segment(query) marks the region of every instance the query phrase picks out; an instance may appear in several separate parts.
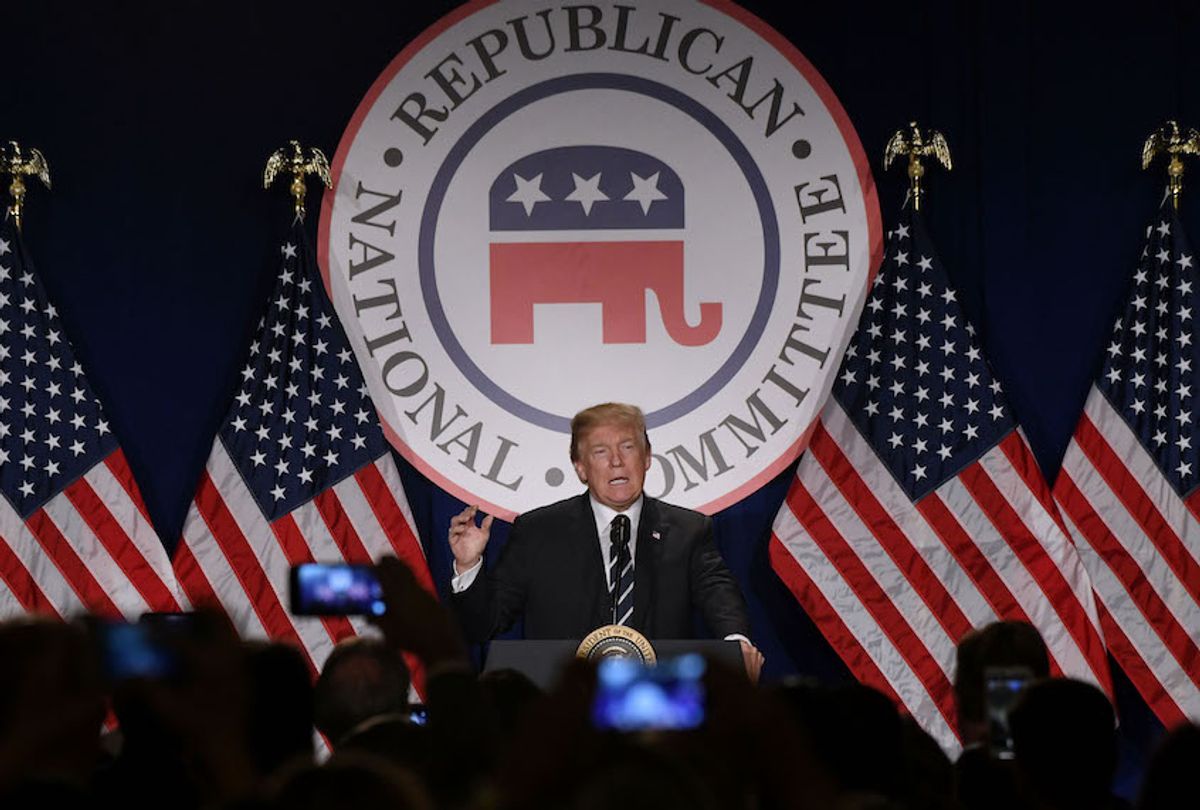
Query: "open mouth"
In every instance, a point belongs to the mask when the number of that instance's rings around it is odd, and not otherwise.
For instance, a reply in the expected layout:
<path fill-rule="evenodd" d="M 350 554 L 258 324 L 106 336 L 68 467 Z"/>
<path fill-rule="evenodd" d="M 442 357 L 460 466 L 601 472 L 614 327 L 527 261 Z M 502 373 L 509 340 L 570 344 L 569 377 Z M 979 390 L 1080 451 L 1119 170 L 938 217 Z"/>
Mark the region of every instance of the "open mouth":
<path fill-rule="evenodd" d="M 628 483 L 629 478 L 621 476 L 623 477 L 616 477 L 609 480 L 609 484 L 614 486 L 621 485 Z"/>

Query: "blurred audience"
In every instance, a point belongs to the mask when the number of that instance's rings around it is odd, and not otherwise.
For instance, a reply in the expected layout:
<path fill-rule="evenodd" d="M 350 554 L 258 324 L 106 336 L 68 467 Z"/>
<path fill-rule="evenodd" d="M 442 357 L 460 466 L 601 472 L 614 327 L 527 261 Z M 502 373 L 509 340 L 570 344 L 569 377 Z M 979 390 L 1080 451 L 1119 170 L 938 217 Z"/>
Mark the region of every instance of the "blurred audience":
<path fill-rule="evenodd" d="M 337 645 L 314 682 L 308 659 L 286 644 L 238 641 L 225 621 L 202 613 L 150 628 L 148 637 L 162 652 L 136 661 L 143 669 L 118 671 L 101 651 L 103 633 L 132 625 L 26 619 L 0 623 L 0 806 L 220 808 L 318 810 L 386 808 L 512 810 L 557 807 L 585 810 L 677 807 L 842 810 L 946 810 L 1002 807 L 1008 810 L 1110 810 L 1124 806 L 1110 793 L 1116 756 L 1114 714 L 1106 695 L 1087 683 L 1051 678 L 1045 646 L 1030 626 L 1006 621 L 970 633 L 959 646 L 954 687 L 963 752 L 955 765 L 927 733 L 882 693 L 858 684 L 826 686 L 796 680 L 760 689 L 740 673 L 711 662 L 703 676 L 705 722 L 690 731 L 615 732 L 599 727 L 592 712 L 598 685 L 594 668 L 580 661 L 568 665 L 556 687 L 544 693 L 518 671 L 497 671 L 476 677 L 453 619 L 398 560 L 385 559 L 376 568 L 389 610 L 376 622 L 383 638 L 355 638 Z M 1179 807 L 1200 752 L 1200 727 L 1184 725 L 1165 740 L 1146 775 L 1139 810 Z M 1014 685 L 1015 702 L 998 704 L 987 687 L 998 671 Z M 99 743 L 108 707 L 119 729 L 108 752 Z M 422 685 L 425 713 L 415 717 L 409 702 L 411 681 Z M 314 725 L 334 749 L 326 762 L 316 762 Z"/>

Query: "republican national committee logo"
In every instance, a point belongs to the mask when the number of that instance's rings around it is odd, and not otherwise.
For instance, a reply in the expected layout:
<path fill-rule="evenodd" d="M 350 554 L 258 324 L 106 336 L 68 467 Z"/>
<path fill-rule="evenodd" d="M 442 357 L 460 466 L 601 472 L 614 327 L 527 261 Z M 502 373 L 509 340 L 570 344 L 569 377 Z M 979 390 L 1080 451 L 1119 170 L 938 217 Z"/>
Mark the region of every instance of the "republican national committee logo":
<path fill-rule="evenodd" d="M 437 23 L 397 56 L 361 102 L 334 159 L 335 183 L 322 210 L 321 241 L 331 295 L 353 343 L 389 438 L 412 463 L 446 489 L 506 518 L 581 490 L 568 463 L 569 420 L 582 407 L 610 400 L 636 402 L 647 414 L 653 453 L 647 493 L 708 512 L 733 503 L 785 468 L 798 455 L 821 408 L 857 318 L 882 244 L 874 186 L 858 138 L 832 92 L 804 57 L 765 24 L 731 3 L 678 1 L 569 4 L 516 1 L 465 5 Z"/>

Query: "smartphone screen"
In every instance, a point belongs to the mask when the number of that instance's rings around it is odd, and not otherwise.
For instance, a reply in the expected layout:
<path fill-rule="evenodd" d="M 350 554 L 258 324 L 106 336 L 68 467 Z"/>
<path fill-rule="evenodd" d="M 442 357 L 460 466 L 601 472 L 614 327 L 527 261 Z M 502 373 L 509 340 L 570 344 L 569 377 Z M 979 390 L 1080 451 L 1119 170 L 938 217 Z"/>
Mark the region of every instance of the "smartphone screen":
<path fill-rule="evenodd" d="M 597 693 L 593 705 L 593 723 L 596 728 L 624 732 L 695 729 L 703 723 L 705 714 L 705 694 L 703 680 L 705 661 L 700 655 L 688 654 L 647 667 L 624 658 L 605 659 L 599 664 Z"/>
<path fill-rule="evenodd" d="M 154 627 L 148 623 L 100 620 L 91 625 L 98 644 L 102 667 L 106 677 L 111 684 L 135 678 L 162 679 L 175 675 L 178 670 L 178 658 Z"/>
<path fill-rule="evenodd" d="M 371 565 L 347 564 L 306 563 L 291 567 L 290 600 L 292 614 L 313 616 L 330 615 L 382 615 L 385 611 L 382 589 Z"/>
<path fill-rule="evenodd" d="M 1000 759 L 1012 759 L 1014 755 L 1012 738 L 1009 723 L 1009 714 L 1020 692 L 1032 680 L 1032 672 L 1026 667 L 989 667 L 984 669 L 985 701 L 989 730 L 989 748 L 992 755 Z"/>

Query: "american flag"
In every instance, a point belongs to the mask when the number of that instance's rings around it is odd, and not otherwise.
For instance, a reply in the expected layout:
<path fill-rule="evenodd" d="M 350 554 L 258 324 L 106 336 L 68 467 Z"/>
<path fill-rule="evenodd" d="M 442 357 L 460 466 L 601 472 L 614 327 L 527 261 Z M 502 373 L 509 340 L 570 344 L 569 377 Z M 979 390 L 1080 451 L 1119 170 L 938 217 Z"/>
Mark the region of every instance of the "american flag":
<path fill-rule="evenodd" d="M 951 753 L 959 749 L 952 690 L 955 644 L 969 630 L 1000 619 L 1030 621 L 1046 639 L 1055 671 L 1109 686 L 1106 658 L 1089 579 L 1061 524 L 1049 492 L 934 251 L 919 214 L 911 211 L 890 235 L 886 255 L 826 406 L 774 525 L 769 554 L 774 568 L 858 679 L 889 694 Z"/>
<path fill-rule="evenodd" d="M 10 217 L 0 225 L 0 493 L 0 618 L 33 611 L 66 618 L 86 611 L 111 618 L 133 618 L 145 611 L 177 611 L 184 605 L 164 547 L 149 520 L 126 459 L 66 337 L 54 306 L 50 303 Z"/>
<path fill-rule="evenodd" d="M 1197 263 L 1173 206 L 1167 204 L 1149 228 L 1126 307 L 1116 322 L 1101 372 L 1092 387 L 1053 490 L 1096 589 L 1102 625 L 1111 652 L 1164 725 L 1173 725 L 1187 718 L 1200 722 L 1200 474 L 1200 437 L 1196 432 L 1196 371 L 1200 366 L 1194 309 Z"/>
<path fill-rule="evenodd" d="M 346 336 L 323 289 L 315 258 L 301 223 L 296 223 L 280 250 L 281 265 L 266 313 L 258 326 L 236 396 L 217 435 L 184 524 L 174 563 L 180 582 L 194 605 L 222 608 L 245 637 L 264 637 L 291 642 L 304 652 L 313 672 L 317 672 L 336 642 L 367 629 L 363 619 L 338 617 L 300 618 L 288 613 L 288 586 L 290 565 L 311 561 L 368 563 L 390 553 L 403 560 L 431 593 L 434 588 L 397 470 Z"/>

